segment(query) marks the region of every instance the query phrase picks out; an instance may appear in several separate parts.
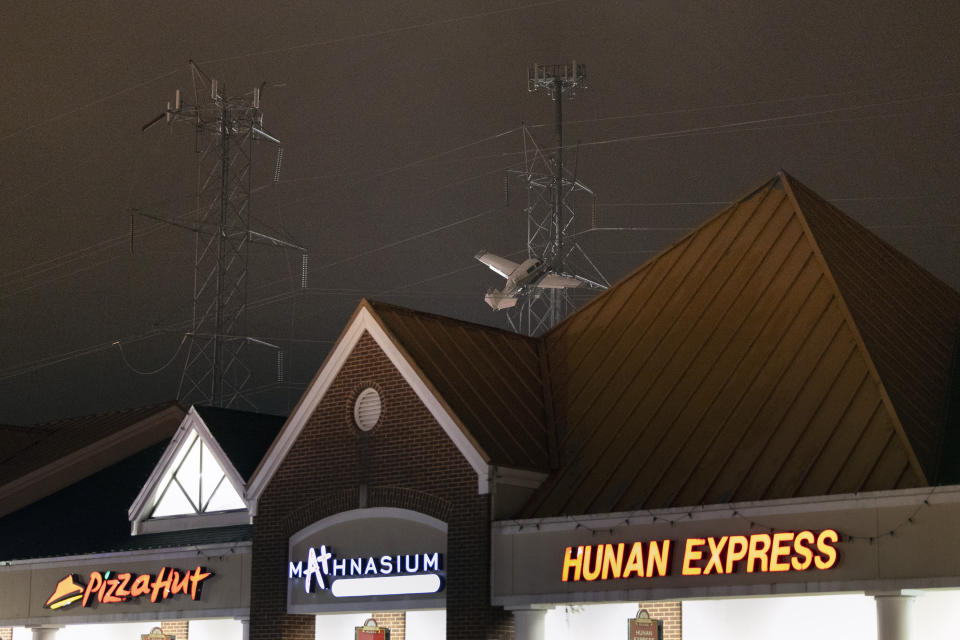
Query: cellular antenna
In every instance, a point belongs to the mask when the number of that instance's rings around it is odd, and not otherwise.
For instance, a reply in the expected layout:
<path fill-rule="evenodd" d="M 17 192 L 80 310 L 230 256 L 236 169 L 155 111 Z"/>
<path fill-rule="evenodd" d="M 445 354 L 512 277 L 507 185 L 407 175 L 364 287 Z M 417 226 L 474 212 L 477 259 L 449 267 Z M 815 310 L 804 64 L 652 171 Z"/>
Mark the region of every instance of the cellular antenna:
<path fill-rule="evenodd" d="M 523 168 L 506 172 L 505 197 L 509 197 L 509 180 L 519 178 L 526 187 L 527 199 L 524 211 L 527 217 L 527 259 L 520 265 L 483 251 L 475 257 L 498 273 L 510 270 L 504 290 L 488 290 L 485 300 L 496 310 L 505 310 L 508 326 L 516 332 L 533 336 L 541 334 L 562 321 L 575 308 L 569 292 L 574 288 L 606 289 L 610 284 L 575 240 L 576 200 L 585 196 L 594 199 L 595 193 L 564 166 L 563 100 L 572 98 L 578 89 L 586 89 L 586 65 L 575 62 L 556 66 L 535 64 L 527 70 L 527 89 L 531 92 L 548 92 L 555 104 L 555 145 L 551 155 L 538 144 L 527 124 L 522 126 Z"/>
<path fill-rule="evenodd" d="M 199 167 L 196 222 L 164 217 L 140 209 L 137 214 L 192 231 L 195 238 L 193 308 L 188 351 L 176 396 L 183 405 L 203 404 L 221 407 L 256 406 L 243 394 L 254 374 L 242 355 L 247 347 L 273 349 L 279 351 L 279 347 L 248 336 L 246 322 L 249 243 L 254 242 L 306 254 L 306 249 L 295 243 L 255 231 L 250 225 L 251 167 L 257 143 L 268 143 L 280 147 L 281 142 L 264 127 L 259 87 L 246 96 L 236 97 L 227 94 L 225 86 L 205 74 L 191 60 L 190 64 L 196 104 L 184 102 L 178 89 L 164 112 L 143 126 L 144 132 L 165 118 L 171 125 L 185 124 L 194 130 Z"/>

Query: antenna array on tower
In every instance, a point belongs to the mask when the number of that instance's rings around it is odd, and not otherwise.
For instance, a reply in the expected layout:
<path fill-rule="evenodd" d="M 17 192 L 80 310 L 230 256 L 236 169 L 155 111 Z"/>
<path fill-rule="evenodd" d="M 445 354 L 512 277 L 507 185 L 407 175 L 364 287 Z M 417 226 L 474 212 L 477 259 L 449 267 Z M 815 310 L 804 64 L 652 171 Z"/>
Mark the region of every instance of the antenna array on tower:
<path fill-rule="evenodd" d="M 194 225 L 138 212 L 149 217 L 190 229 L 195 234 L 194 285 L 190 343 L 177 396 L 182 403 L 231 407 L 245 404 L 255 408 L 243 392 L 253 374 L 242 355 L 246 346 L 252 345 L 280 350 L 278 346 L 248 337 L 246 324 L 249 242 L 258 242 L 307 254 L 304 248 L 288 241 L 253 231 L 250 226 L 251 169 L 255 143 L 262 141 L 278 146 L 274 182 L 278 181 L 282 154 L 279 140 L 264 128 L 260 86 L 244 96 L 229 96 L 216 79 L 208 76 L 191 61 L 195 102 L 186 104 L 177 89 L 172 106 L 168 101 L 166 110 L 144 126 L 143 131 L 164 119 L 170 124 L 185 124 L 194 130 L 198 167 L 197 219 Z M 278 367 L 284 360 L 278 355 Z"/>
<path fill-rule="evenodd" d="M 526 187 L 527 201 L 524 211 L 527 217 L 527 259 L 515 271 L 515 275 L 506 274 L 507 284 L 503 291 L 488 290 L 486 301 L 495 309 L 506 309 L 507 321 L 512 330 L 528 335 L 539 335 L 562 321 L 574 309 L 569 290 L 576 288 L 605 289 L 610 285 L 573 237 L 575 232 L 576 200 L 583 197 L 595 198 L 594 192 L 564 166 L 563 99 L 572 97 L 578 88 L 585 88 L 586 66 L 575 62 L 568 65 L 535 65 L 528 70 L 528 91 L 549 91 L 556 106 L 556 146 L 550 155 L 538 144 L 527 125 L 522 128 L 523 164 L 522 169 L 509 171 L 504 187 L 505 197 L 509 197 L 509 175 L 519 177 Z M 510 261 L 482 252 L 477 257 L 503 276 L 503 267 Z"/>

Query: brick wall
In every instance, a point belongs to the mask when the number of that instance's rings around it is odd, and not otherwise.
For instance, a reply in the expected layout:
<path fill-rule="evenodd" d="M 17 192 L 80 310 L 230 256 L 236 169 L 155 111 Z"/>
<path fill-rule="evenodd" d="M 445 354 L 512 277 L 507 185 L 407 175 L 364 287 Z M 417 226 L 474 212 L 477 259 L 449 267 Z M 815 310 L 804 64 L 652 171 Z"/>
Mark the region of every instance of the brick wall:
<path fill-rule="evenodd" d="M 314 616 L 286 615 L 286 567 L 289 536 L 309 524 L 336 513 L 359 507 L 360 484 L 367 485 L 367 507 L 385 506 L 412 509 L 448 523 L 446 600 L 448 637 L 466 640 L 506 640 L 513 637 L 512 614 L 489 604 L 490 528 L 490 497 L 478 495 L 476 474 L 370 336 L 364 334 L 262 495 L 254 525 L 250 640 L 314 640 Z M 352 423 L 352 406 L 357 393 L 368 385 L 379 389 L 384 407 L 380 422 L 371 432 L 361 432 Z"/>
<path fill-rule="evenodd" d="M 176 640 L 189 640 L 189 620 L 172 620 L 170 621 L 161 621 L 161 629 L 164 634 L 173 635 Z"/>
<path fill-rule="evenodd" d="M 390 640 L 405 640 L 405 627 L 406 615 L 404 611 L 392 611 L 388 612 L 375 612 L 371 615 L 377 622 L 380 627 L 387 627 L 390 631 Z"/>
<path fill-rule="evenodd" d="M 0 627 L 0 640 L 12 640 L 12 633 L 13 629 L 10 627 Z"/>
<path fill-rule="evenodd" d="M 682 609 L 680 601 L 649 601 L 639 603 L 638 608 L 647 610 L 652 619 L 663 620 L 663 640 L 682 640 Z"/>

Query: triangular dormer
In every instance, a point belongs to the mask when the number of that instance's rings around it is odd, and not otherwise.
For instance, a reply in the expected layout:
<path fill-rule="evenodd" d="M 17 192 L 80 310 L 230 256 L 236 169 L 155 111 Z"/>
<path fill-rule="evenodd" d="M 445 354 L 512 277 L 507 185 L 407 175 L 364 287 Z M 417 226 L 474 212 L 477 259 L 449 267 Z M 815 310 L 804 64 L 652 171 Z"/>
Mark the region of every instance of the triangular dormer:
<path fill-rule="evenodd" d="M 128 511 L 132 534 L 245 524 L 251 523 L 249 505 L 245 498 L 245 482 L 195 407 L 191 407 L 154 470 Z"/>

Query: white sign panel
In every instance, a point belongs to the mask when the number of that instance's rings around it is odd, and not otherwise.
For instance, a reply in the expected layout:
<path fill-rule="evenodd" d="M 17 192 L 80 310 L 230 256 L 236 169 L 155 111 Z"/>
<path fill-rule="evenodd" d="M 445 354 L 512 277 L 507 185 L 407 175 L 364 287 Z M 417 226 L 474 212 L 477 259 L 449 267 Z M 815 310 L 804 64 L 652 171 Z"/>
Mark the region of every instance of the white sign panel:
<path fill-rule="evenodd" d="M 362 611 L 389 606 L 395 609 L 437 608 L 445 606 L 445 580 L 446 524 L 426 515 L 400 509 L 378 508 L 355 510 L 338 514 L 309 526 L 291 537 L 287 572 L 288 584 L 288 612 L 293 613 L 309 613 L 331 611 Z"/>

